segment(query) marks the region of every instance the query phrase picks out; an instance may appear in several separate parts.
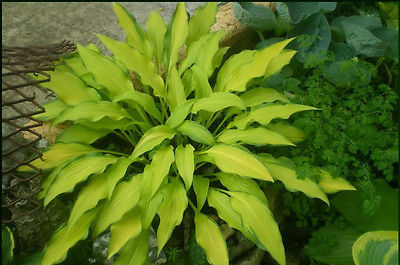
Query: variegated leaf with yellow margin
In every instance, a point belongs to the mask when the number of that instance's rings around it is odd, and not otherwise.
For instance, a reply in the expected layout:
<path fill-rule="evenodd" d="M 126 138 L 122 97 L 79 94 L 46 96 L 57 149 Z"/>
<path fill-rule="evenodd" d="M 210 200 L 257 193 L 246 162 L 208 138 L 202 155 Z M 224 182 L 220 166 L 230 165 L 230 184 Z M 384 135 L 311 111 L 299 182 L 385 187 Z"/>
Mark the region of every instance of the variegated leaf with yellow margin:
<path fill-rule="evenodd" d="M 186 190 L 189 190 L 192 184 L 193 178 L 194 168 L 195 164 L 194 159 L 194 147 L 189 144 L 184 147 L 183 145 L 180 145 L 176 148 L 175 153 L 175 163 L 179 173 L 185 184 Z"/>
<path fill-rule="evenodd" d="M 359 237 L 354 243 L 352 249 L 353 259 L 356 265 L 394 265 L 398 264 L 399 258 L 398 235 L 398 231 L 372 231 L 364 234 Z"/>
<path fill-rule="evenodd" d="M 186 194 L 186 191 L 183 185 L 178 179 L 174 179 L 171 183 L 167 184 L 162 190 L 164 198 L 156 213 L 160 216 L 160 223 L 157 230 L 158 255 L 172 234 L 174 227 L 178 225 L 182 222 L 184 212 L 187 207 L 188 201 Z"/>
<path fill-rule="evenodd" d="M 101 210 L 97 219 L 96 224 L 94 230 L 94 234 L 97 235 L 104 231 L 110 225 L 120 220 L 124 214 L 135 207 L 139 200 L 140 194 L 140 183 L 143 175 L 139 174 L 132 177 L 130 181 L 124 181 L 118 184 L 115 189 L 110 200 L 108 200 Z"/>
<path fill-rule="evenodd" d="M 169 127 L 164 125 L 161 125 L 154 127 L 149 130 L 144 134 L 136 145 L 134 150 L 132 153 L 131 158 L 133 159 L 138 157 L 144 153 L 150 150 L 151 150 L 158 145 L 161 144 L 162 141 L 166 139 L 172 139 L 175 135 L 175 131 Z"/>
<path fill-rule="evenodd" d="M 337 177 L 333 178 L 328 171 L 321 169 L 319 171 L 318 185 L 324 190 L 324 192 L 329 194 L 334 193 L 345 190 L 356 190 L 356 188 L 347 181 L 345 179 Z"/>
<path fill-rule="evenodd" d="M 100 208 L 96 208 L 84 214 L 78 219 L 73 227 L 69 229 L 65 224 L 60 227 L 55 233 L 50 240 L 43 251 L 43 256 L 40 265 L 50 265 L 61 262 L 66 258 L 68 250 L 75 245 L 78 241 L 83 240 L 87 237 L 89 231 L 89 227 L 91 223 L 95 218 Z"/>
<path fill-rule="evenodd" d="M 116 162 L 117 161 L 117 157 L 109 155 L 95 155 L 91 156 L 85 156 L 69 164 L 63 168 L 55 178 L 51 184 L 44 199 L 44 207 L 57 196 L 63 193 L 71 192 L 77 184 L 81 182 L 86 180 L 91 174 L 97 174 L 101 173 L 105 170 L 107 166 Z"/>
<path fill-rule="evenodd" d="M 296 146 L 285 137 L 271 130 L 261 127 L 253 128 L 249 127 L 243 130 L 235 129 L 227 130 L 218 137 L 216 141 L 227 144 L 232 144 L 237 143 L 248 144 L 257 146 L 272 145 L 285 145 Z"/>
<path fill-rule="evenodd" d="M 105 86 L 110 95 L 112 99 L 117 96 L 129 91 L 134 90 L 133 85 L 127 74 L 114 62 L 108 58 L 94 51 L 83 46 L 78 44 L 77 49 L 81 58 L 85 65 L 93 75 L 95 79 Z"/>
<path fill-rule="evenodd" d="M 141 213 L 140 209 L 137 205 L 136 207 L 124 214 L 124 216 L 117 222 L 111 225 L 111 234 L 108 252 L 108 259 L 119 251 L 129 240 L 138 236 L 142 231 L 141 217 Z"/>
<path fill-rule="evenodd" d="M 223 172 L 237 174 L 241 176 L 249 177 L 262 180 L 274 182 L 268 170 L 254 155 L 236 147 L 228 145 L 222 144 L 218 144 L 203 152 L 211 157 L 216 166 Z"/>
<path fill-rule="evenodd" d="M 266 204 L 265 204 L 256 197 L 252 195 L 241 192 L 227 192 L 231 197 L 231 203 L 234 210 L 240 214 L 244 227 L 253 233 L 265 248 L 280 265 L 286 264 L 285 252 L 279 228 L 271 212 Z"/>
<path fill-rule="evenodd" d="M 225 239 L 217 223 L 209 217 L 199 212 L 195 212 L 195 234 L 197 243 L 204 249 L 208 262 L 213 265 L 229 265 L 228 251 Z"/>
<path fill-rule="evenodd" d="M 170 145 L 166 146 L 163 146 L 158 150 L 153 155 L 151 164 L 146 166 L 143 173 L 143 178 L 141 182 L 140 191 L 140 200 L 147 202 L 152 198 L 159 188 L 169 172 L 171 165 L 174 161 L 174 156 L 173 147 Z"/>
<path fill-rule="evenodd" d="M 160 97 L 165 93 L 165 89 L 164 82 L 160 75 L 157 72 L 157 70 L 152 61 L 133 48 L 128 45 L 103 35 L 97 34 L 97 37 L 104 43 L 107 48 L 111 50 L 115 57 L 119 59 L 127 68 L 133 71 L 139 75 L 141 81 L 144 85 L 148 85 L 152 87 L 154 91 L 154 95 Z M 133 89 L 128 91 L 132 91 Z"/>
<path fill-rule="evenodd" d="M 268 154 L 258 154 L 258 157 L 268 169 L 274 179 L 281 181 L 285 186 L 286 189 L 292 192 L 300 191 L 310 198 L 318 198 L 325 202 L 325 203 L 329 205 L 329 202 L 327 196 L 319 185 L 308 178 L 301 179 L 297 178 L 295 170 L 285 166 L 280 160 L 274 158 Z"/>

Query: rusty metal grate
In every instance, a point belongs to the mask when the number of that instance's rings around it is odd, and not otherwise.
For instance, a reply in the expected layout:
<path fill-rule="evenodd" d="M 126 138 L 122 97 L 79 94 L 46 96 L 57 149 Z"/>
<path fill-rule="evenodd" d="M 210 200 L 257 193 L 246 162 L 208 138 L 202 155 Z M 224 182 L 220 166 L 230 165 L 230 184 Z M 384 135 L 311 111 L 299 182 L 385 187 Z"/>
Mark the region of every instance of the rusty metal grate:
<path fill-rule="evenodd" d="M 40 146 L 42 136 L 31 129 L 41 126 L 42 122 L 31 116 L 44 112 L 44 108 L 42 105 L 52 93 L 40 86 L 41 83 L 48 82 L 50 77 L 44 71 L 54 71 L 54 61 L 59 60 L 60 56 L 75 50 L 75 45 L 66 40 L 61 43 L 45 46 L 18 47 L 2 46 L 2 223 L 14 225 L 20 237 L 26 241 L 34 241 L 39 231 L 39 227 L 43 222 L 45 214 L 41 206 L 42 204 L 35 196 L 41 191 L 40 180 L 43 174 L 40 170 L 29 164 L 35 159 L 41 157 Z M 17 172 L 16 168 L 22 165 L 29 165 L 34 170 L 28 173 Z M 39 73 L 49 78 L 39 81 L 34 81 L 27 74 L 35 74 Z M 30 136 L 25 138 L 21 135 Z"/>

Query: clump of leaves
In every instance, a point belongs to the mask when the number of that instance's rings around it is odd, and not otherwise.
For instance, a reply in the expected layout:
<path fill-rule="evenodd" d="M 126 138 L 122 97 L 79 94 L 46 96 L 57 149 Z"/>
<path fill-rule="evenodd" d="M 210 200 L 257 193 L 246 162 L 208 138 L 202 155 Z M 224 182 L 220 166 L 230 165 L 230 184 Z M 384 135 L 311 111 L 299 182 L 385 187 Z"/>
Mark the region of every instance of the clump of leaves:
<path fill-rule="evenodd" d="M 278 118 L 287 120 L 292 114 L 317 108 L 292 103 L 282 94 L 264 87 L 247 88 L 247 83 L 255 77 L 267 77 L 277 72 L 292 59 L 295 51 L 283 49 L 292 39 L 280 42 L 258 51 L 246 50 L 231 57 L 220 67 L 223 56 L 228 48 L 219 46 L 219 41 L 224 35 L 224 31 L 208 32 L 215 21 L 216 3 L 209 3 L 199 9 L 189 21 L 183 3 L 179 3 L 167 26 L 158 13 L 152 11 L 146 23 L 147 31 L 142 30 L 130 13 L 117 3 L 113 5 L 119 24 L 126 32 L 126 44 L 102 35 L 96 35 L 113 53 L 112 57 L 103 56 L 96 47 L 78 45 L 77 52 L 59 62 L 51 76 L 51 82 L 43 85 L 56 92 L 58 99 L 46 105 L 46 112 L 38 117 L 56 124 L 70 121 L 74 124 L 61 134 L 53 145 L 43 155 L 43 160 L 37 159 L 30 165 L 52 172 L 43 183 L 44 191 L 40 194 L 45 206 L 58 196 L 80 188 L 68 221 L 57 230 L 44 250 L 42 265 L 58 263 L 66 257 L 69 249 L 90 234 L 97 236 L 110 228 L 111 234 L 108 257 L 117 256 L 115 264 L 148 264 L 148 245 L 149 229 L 156 214 L 160 219 L 157 231 L 158 251 L 162 250 L 176 226 L 182 222 L 183 214 L 189 204 L 194 211 L 195 239 L 204 250 L 208 261 L 213 265 L 228 264 L 229 260 L 226 243 L 218 225 L 206 214 L 205 203 L 216 209 L 220 218 L 245 235 L 262 249 L 268 251 L 279 264 L 285 264 L 285 254 L 278 226 L 268 206 L 267 199 L 256 181 L 282 181 L 290 191 L 300 191 L 312 198 L 319 198 L 328 204 L 326 193 L 355 189 L 343 179 L 333 179 L 326 171 L 320 170 L 320 177 L 316 182 L 308 178 L 298 179 L 290 161 L 285 158 L 275 158 L 270 154 L 250 150 L 251 146 L 282 145 L 294 146 L 300 132 L 290 125 L 270 122 Z M 186 46 L 186 56 L 180 60 L 179 53 Z M 220 71 L 213 77 L 213 73 L 218 66 Z M 30 169 L 27 165 L 19 170 Z"/>

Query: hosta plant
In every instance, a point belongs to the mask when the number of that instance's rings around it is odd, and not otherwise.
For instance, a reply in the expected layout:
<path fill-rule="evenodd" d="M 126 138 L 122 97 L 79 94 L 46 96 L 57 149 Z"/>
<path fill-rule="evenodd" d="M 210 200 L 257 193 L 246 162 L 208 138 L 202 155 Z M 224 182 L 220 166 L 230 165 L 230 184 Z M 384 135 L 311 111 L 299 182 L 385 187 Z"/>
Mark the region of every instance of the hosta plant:
<path fill-rule="evenodd" d="M 97 35 L 114 56 L 103 56 L 95 45 L 77 46 L 77 52 L 60 60 L 51 74 L 51 82 L 42 84 L 56 93 L 58 98 L 46 105 L 46 112 L 37 116 L 55 125 L 68 121 L 74 124 L 58 136 L 55 143 L 43 155 L 43 160 L 37 159 L 31 163 L 35 167 L 52 171 L 43 183 L 43 192 L 39 194 L 45 206 L 58 196 L 76 190 L 78 194 L 68 221 L 57 230 L 44 250 L 42 265 L 54 264 L 62 261 L 70 248 L 90 234 L 93 238 L 110 228 L 111 236 L 107 257 L 116 256 L 115 265 L 148 264 L 148 241 L 150 225 L 157 225 L 158 252 L 162 250 L 176 226 L 181 224 L 184 212 L 189 206 L 194 212 L 195 237 L 212 265 L 229 264 L 226 242 L 217 223 L 207 215 L 215 208 L 219 217 L 231 227 L 240 231 L 262 249 L 269 252 L 279 264 L 285 264 L 285 253 L 279 229 L 268 206 L 267 198 L 257 183 L 280 181 L 291 191 L 300 191 L 313 198 L 319 198 L 328 204 L 327 193 L 354 188 L 342 179 L 334 179 L 323 169 L 318 180 L 298 179 L 290 162 L 284 158 L 276 158 L 266 152 L 269 145 L 292 145 L 301 139 L 301 131 L 275 119 L 287 119 L 296 112 L 317 109 L 313 107 L 290 103 L 286 96 L 268 88 L 258 87 L 249 89 L 248 82 L 254 78 L 274 74 L 290 61 L 296 51 L 283 49 L 292 39 L 280 42 L 258 51 L 246 50 L 232 56 L 220 65 L 228 47 L 218 47 L 224 31 L 210 32 L 211 25 L 215 23 L 216 3 L 209 3 L 198 9 L 189 22 L 184 3 L 179 3 L 168 26 L 157 12 L 149 13 L 145 32 L 120 4 L 113 5 L 120 26 L 126 31 L 126 42 L 119 42 L 103 35 Z M 152 222 L 157 213 L 160 222 Z M 30 170 L 26 165 L 19 170 Z"/>

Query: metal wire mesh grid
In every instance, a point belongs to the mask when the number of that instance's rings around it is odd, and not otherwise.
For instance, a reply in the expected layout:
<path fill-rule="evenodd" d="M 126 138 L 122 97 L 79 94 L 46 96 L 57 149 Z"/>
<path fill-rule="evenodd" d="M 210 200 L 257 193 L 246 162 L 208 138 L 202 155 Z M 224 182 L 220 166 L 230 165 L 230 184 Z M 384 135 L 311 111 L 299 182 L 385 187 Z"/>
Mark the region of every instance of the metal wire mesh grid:
<path fill-rule="evenodd" d="M 75 46 L 66 40 L 61 43 L 45 46 L 18 47 L 2 46 L 2 223 L 14 225 L 18 231 L 18 235 L 28 242 L 36 239 L 35 234 L 39 233 L 38 227 L 43 223 L 44 215 L 41 202 L 36 199 L 36 195 L 41 191 L 40 180 L 43 174 L 40 169 L 29 164 L 42 155 L 38 147 L 43 137 L 32 129 L 41 126 L 42 122 L 31 116 L 44 112 L 43 104 L 51 93 L 39 85 L 49 81 L 50 76 L 43 71 L 54 71 L 54 61 L 59 60 L 60 56 L 75 50 Z M 37 72 L 49 78 L 38 81 L 32 80 L 28 74 L 37 74 Z M 28 173 L 20 173 L 15 170 L 22 165 L 28 165 L 33 169 Z"/>

